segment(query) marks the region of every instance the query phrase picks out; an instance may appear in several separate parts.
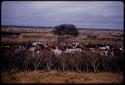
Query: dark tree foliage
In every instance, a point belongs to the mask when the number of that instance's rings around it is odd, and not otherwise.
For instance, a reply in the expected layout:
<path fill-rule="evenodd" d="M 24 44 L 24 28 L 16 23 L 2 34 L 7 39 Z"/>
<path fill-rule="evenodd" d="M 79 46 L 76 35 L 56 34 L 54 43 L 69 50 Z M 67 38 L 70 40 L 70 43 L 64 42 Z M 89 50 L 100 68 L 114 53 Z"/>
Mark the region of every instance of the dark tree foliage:
<path fill-rule="evenodd" d="M 63 24 L 61 25 L 55 26 L 55 30 L 54 28 L 53 33 L 60 36 L 65 36 L 63 35 L 70 36 L 68 35 L 75 37 L 77 37 L 79 35 L 79 31 L 75 28 L 77 27 L 71 24 Z"/>

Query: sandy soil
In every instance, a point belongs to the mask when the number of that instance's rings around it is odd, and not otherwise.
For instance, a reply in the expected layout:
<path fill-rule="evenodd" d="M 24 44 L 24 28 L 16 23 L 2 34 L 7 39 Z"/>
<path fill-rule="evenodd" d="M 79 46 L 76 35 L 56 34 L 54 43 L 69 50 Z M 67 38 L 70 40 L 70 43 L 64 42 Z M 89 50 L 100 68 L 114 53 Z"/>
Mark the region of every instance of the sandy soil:
<path fill-rule="evenodd" d="M 86 83 L 84 84 L 89 83 L 122 83 L 123 81 L 123 73 L 117 73 L 101 72 L 97 73 L 89 72 L 91 73 L 81 72 L 61 72 L 53 71 L 49 72 L 37 71 L 36 76 L 34 71 L 29 71 L 31 72 L 27 72 L 11 73 L 3 72 L 1 77 L 2 83 Z"/>

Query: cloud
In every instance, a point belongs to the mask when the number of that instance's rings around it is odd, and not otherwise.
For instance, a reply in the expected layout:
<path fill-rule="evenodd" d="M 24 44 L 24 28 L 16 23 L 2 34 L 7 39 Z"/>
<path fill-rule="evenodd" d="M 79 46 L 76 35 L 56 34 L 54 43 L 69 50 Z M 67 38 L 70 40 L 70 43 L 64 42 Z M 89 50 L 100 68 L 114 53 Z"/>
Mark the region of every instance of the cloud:
<path fill-rule="evenodd" d="M 123 3 L 120 1 L 89 1 L 71 1 L 39 1 L 33 2 L 35 1 L 4 1 L 2 4 L 2 24 L 5 25 L 19 25 L 44 26 L 53 26 L 58 25 L 62 23 L 70 23 L 76 25 L 77 27 L 99 28 L 110 28 L 115 29 L 113 28 L 119 29 L 123 29 L 123 15 L 124 17 L 123 8 Z"/>

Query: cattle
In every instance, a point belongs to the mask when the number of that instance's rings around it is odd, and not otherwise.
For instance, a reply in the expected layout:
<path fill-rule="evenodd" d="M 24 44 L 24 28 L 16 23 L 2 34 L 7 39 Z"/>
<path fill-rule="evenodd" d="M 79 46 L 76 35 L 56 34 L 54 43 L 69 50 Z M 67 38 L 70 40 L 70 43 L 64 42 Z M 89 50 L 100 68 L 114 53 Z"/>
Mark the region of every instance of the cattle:
<path fill-rule="evenodd" d="M 54 46 L 52 50 L 53 51 L 55 55 L 60 56 L 62 52 L 60 49 L 59 50 L 57 46 Z"/>
<path fill-rule="evenodd" d="M 13 49 L 12 52 L 14 52 L 15 56 L 18 56 L 17 58 L 19 58 L 18 54 L 22 57 L 21 53 L 23 53 L 23 51 L 26 51 L 26 58 L 24 64 L 26 63 L 26 66 L 33 68 L 32 65 L 33 62 L 37 67 L 38 64 L 38 68 L 45 68 L 49 69 L 54 68 L 58 68 L 53 66 L 59 65 L 59 68 L 65 70 L 67 69 L 72 70 L 76 70 L 85 69 L 81 67 L 84 66 L 88 68 L 91 68 L 91 65 L 96 72 L 97 67 L 93 64 L 97 62 L 98 63 L 102 62 L 105 63 L 110 62 L 107 65 L 107 67 L 113 58 L 118 58 L 116 59 L 114 60 L 119 60 L 120 63 L 120 60 L 119 56 L 122 56 L 124 50 L 122 49 L 124 48 L 116 48 L 112 47 L 109 45 L 104 45 L 98 44 L 100 45 L 92 44 L 87 44 L 75 42 L 76 43 L 63 43 L 54 45 L 52 44 L 43 44 L 39 42 L 32 42 L 34 43 L 30 43 L 23 45 L 17 45 L 9 46 L 9 47 Z M 8 48 L 8 44 L 7 46 L 6 44 L 5 48 Z M 94 61 L 94 63 L 92 62 Z M 116 62 L 118 61 L 114 61 Z M 93 61 L 92 60 L 93 58 Z"/>
<path fill-rule="evenodd" d="M 69 44 L 66 46 L 65 53 L 74 53 L 76 51 L 82 51 L 82 49 L 80 47 L 79 43 L 72 43 L 74 44 Z"/>
<path fill-rule="evenodd" d="M 124 49 L 123 48 L 119 48 L 120 51 L 124 52 Z"/>
<path fill-rule="evenodd" d="M 73 53 L 74 51 L 74 47 L 72 48 L 66 48 L 65 53 Z"/>

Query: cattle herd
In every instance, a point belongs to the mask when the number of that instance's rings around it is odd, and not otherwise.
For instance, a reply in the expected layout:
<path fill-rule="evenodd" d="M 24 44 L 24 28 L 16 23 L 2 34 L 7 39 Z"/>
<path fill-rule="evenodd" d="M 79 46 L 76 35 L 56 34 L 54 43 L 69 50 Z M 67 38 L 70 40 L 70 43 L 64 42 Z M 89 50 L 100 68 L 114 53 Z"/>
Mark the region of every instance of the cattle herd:
<path fill-rule="evenodd" d="M 84 71 L 88 72 L 92 71 L 96 72 L 103 71 L 122 71 L 123 63 L 123 58 L 124 52 L 123 48 L 119 48 L 115 46 L 113 46 L 106 44 L 98 44 L 80 43 L 76 42 L 59 44 L 44 44 L 40 42 L 33 42 L 31 43 L 25 44 L 7 45 L 1 45 L 1 52 L 2 60 L 1 58 L 2 66 L 2 70 L 7 71 L 14 69 L 17 71 L 28 71 L 40 69 L 49 71 L 53 70 L 64 71 Z"/>

